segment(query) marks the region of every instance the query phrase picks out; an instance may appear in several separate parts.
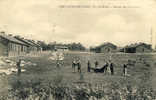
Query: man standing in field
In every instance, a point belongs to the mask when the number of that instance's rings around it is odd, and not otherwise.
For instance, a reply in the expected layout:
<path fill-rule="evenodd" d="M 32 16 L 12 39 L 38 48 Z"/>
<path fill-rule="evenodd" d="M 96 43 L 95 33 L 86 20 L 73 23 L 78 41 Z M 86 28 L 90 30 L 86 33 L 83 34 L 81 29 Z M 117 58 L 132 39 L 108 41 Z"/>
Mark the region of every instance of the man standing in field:
<path fill-rule="evenodd" d="M 19 61 L 17 63 L 17 71 L 18 69 L 17 74 L 19 77 L 21 73 L 21 59 L 19 59 Z"/>
<path fill-rule="evenodd" d="M 57 59 L 56 63 L 56 67 L 59 68 L 60 68 L 61 64 Z"/>
<path fill-rule="evenodd" d="M 91 66 L 91 64 L 89 60 L 88 61 L 87 66 L 88 66 L 87 70 L 88 68 L 88 72 L 90 72 Z"/>
<path fill-rule="evenodd" d="M 98 62 L 96 59 L 95 64 L 95 68 L 97 68 L 99 63 Z"/>
<path fill-rule="evenodd" d="M 104 66 L 105 68 L 104 69 L 104 73 L 107 74 L 107 68 L 109 65 L 107 61 L 106 62 Z"/>
<path fill-rule="evenodd" d="M 111 61 L 110 66 L 111 75 L 114 75 L 114 66 L 112 62 Z"/>
<path fill-rule="evenodd" d="M 110 60 L 108 60 L 108 64 L 107 71 L 108 74 L 111 74 L 110 66 L 111 64 Z"/>
<path fill-rule="evenodd" d="M 75 73 L 76 62 L 75 58 L 72 62 L 72 67 L 74 70 Z"/>
<path fill-rule="evenodd" d="M 109 61 L 109 73 L 111 73 L 111 75 L 114 75 L 114 65 L 111 61 L 110 59 Z"/>
<path fill-rule="evenodd" d="M 126 76 L 127 74 L 127 64 L 124 64 L 123 67 L 123 75 Z"/>
<path fill-rule="evenodd" d="M 77 62 L 78 72 L 82 73 L 81 72 L 81 62 L 79 58 Z"/>

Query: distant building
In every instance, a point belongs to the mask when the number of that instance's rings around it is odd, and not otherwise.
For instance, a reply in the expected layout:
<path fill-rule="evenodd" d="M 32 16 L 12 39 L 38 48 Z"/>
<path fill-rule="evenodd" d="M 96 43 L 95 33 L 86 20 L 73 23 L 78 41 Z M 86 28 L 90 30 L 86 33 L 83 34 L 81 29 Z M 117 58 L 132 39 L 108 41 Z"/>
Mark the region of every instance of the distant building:
<path fill-rule="evenodd" d="M 151 45 L 143 43 L 137 43 L 139 44 L 135 43 L 137 44 L 132 44 L 128 46 L 125 47 L 123 51 L 126 53 L 145 53 L 152 52 L 152 50 Z"/>
<path fill-rule="evenodd" d="M 37 46 L 37 51 L 41 52 L 42 50 L 43 52 L 43 49 L 41 45 L 37 43 L 36 42 Z"/>
<path fill-rule="evenodd" d="M 37 52 L 37 48 L 36 45 L 29 40 L 27 39 L 25 39 L 19 36 L 15 36 L 13 37 L 22 42 L 23 42 L 28 45 L 28 48 L 27 53 L 36 52 Z"/>
<path fill-rule="evenodd" d="M 108 43 L 105 43 L 101 45 L 94 48 L 94 51 L 97 53 L 105 53 L 116 52 L 117 50 L 117 46 L 111 43 L 107 42 Z"/>
<path fill-rule="evenodd" d="M 22 55 L 26 54 L 28 49 L 28 45 L 23 42 L 20 41 L 13 37 L 11 36 L 13 35 L 8 35 L 4 33 L 6 32 L 0 32 L 0 56 L 15 56 Z"/>
<path fill-rule="evenodd" d="M 32 40 L 26 39 L 24 40 L 27 41 L 30 45 L 29 49 L 29 53 L 33 52 L 37 52 L 37 46 L 32 42 L 30 41 Z"/>
<path fill-rule="evenodd" d="M 27 40 L 33 44 L 33 47 L 35 47 L 35 51 L 40 52 L 42 51 L 42 47 L 33 40 Z"/>
<path fill-rule="evenodd" d="M 23 38 L 19 36 L 15 36 L 13 37 L 22 42 L 23 42 L 28 45 L 27 53 L 29 53 L 31 50 L 32 47 L 33 49 L 33 45 Z"/>
<path fill-rule="evenodd" d="M 68 47 L 64 46 L 56 46 L 53 48 L 57 51 L 69 51 Z"/>

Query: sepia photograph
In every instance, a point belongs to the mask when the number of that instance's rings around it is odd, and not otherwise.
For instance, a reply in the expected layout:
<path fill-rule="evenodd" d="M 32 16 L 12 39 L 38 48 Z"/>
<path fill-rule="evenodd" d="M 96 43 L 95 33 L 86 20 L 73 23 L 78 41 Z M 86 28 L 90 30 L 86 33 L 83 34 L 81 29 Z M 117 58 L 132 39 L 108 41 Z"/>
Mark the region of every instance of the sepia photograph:
<path fill-rule="evenodd" d="M 156 0 L 0 0 L 0 100 L 156 100 Z"/>

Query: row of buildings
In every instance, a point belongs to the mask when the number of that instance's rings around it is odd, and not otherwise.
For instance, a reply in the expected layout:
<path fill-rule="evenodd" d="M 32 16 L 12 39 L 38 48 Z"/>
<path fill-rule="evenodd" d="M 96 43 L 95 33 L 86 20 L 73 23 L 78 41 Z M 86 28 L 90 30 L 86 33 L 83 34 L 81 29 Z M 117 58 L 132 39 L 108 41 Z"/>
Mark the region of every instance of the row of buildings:
<path fill-rule="evenodd" d="M 33 40 L 23 38 L 19 36 L 12 36 L 11 34 L 7 34 L 4 32 L 0 32 L 0 56 L 16 56 L 25 55 L 29 53 L 33 53 L 40 52 L 42 51 L 42 47 L 37 43 Z M 126 47 L 121 48 L 117 46 L 114 44 L 107 42 L 103 44 L 93 48 L 90 48 L 90 52 L 91 51 L 98 53 L 107 53 L 112 52 L 110 53 L 116 52 L 133 53 L 148 53 L 153 51 L 152 46 L 150 44 L 142 43 L 137 43 L 125 46 Z M 66 46 L 58 46 L 56 45 L 54 49 L 54 50 L 61 51 L 67 51 L 70 49 Z"/>
<path fill-rule="evenodd" d="M 111 43 L 105 43 L 99 46 L 92 48 L 91 52 L 92 51 L 97 52 L 99 53 L 110 52 L 117 52 L 132 53 L 147 53 L 155 51 L 154 52 L 156 51 L 156 30 L 152 28 L 151 27 L 150 34 L 150 44 L 142 43 L 138 43 L 127 45 L 126 46 L 121 48 L 122 47 L 119 47 Z"/>
<path fill-rule="evenodd" d="M 33 53 L 40 52 L 42 51 L 42 47 L 33 40 L 23 38 L 19 36 L 12 36 L 11 34 L 7 34 L 4 32 L 0 32 L 0 56 L 20 56 L 25 55 L 29 53 Z"/>
<path fill-rule="evenodd" d="M 92 51 L 98 53 L 107 53 L 112 52 L 110 53 L 117 52 L 132 53 L 148 53 L 153 51 L 151 45 L 150 44 L 142 43 L 137 43 L 129 45 L 126 46 L 121 48 L 116 46 L 117 45 L 115 45 L 111 43 L 107 42 L 108 43 L 105 43 L 101 45 L 90 49 Z"/>

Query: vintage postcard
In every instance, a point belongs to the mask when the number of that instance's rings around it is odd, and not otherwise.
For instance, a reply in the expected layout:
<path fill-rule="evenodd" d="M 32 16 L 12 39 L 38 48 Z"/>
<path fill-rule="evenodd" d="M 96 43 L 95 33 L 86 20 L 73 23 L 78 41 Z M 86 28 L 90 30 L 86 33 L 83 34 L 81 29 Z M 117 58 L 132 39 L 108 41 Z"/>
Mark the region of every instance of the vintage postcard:
<path fill-rule="evenodd" d="M 0 0 L 0 100 L 156 100 L 156 19 L 156 0 Z"/>

